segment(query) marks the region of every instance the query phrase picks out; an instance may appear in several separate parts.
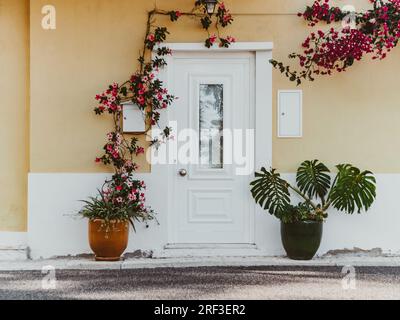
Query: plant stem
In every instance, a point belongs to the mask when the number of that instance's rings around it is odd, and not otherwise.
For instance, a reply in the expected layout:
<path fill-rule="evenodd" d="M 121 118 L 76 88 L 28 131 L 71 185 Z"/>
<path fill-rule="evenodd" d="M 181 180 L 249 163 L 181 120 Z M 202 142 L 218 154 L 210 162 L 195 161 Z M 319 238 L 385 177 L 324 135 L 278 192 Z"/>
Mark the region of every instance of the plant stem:
<path fill-rule="evenodd" d="M 288 188 L 292 189 L 292 190 L 300 196 L 308 203 L 312 206 L 314 210 L 317 210 L 318 208 L 316 204 L 303 193 L 298 189 L 292 186 L 288 183 Z"/>
<path fill-rule="evenodd" d="M 331 188 L 329 192 L 327 197 L 327 201 L 325 205 L 324 205 L 322 209 L 324 212 L 328 210 L 328 209 L 332 203 L 332 200 L 330 199 L 332 192 L 336 185 L 338 179 L 338 175 L 336 175 L 336 176 L 333 183 Z"/>
<path fill-rule="evenodd" d="M 157 10 L 155 9 L 149 12 L 148 11 L 148 16 L 146 30 L 145 39 L 143 49 L 141 56 L 141 60 L 140 73 L 142 73 L 144 68 L 145 63 L 145 59 L 147 50 L 146 40 L 150 33 L 151 29 L 151 21 L 153 17 L 157 12 Z"/>

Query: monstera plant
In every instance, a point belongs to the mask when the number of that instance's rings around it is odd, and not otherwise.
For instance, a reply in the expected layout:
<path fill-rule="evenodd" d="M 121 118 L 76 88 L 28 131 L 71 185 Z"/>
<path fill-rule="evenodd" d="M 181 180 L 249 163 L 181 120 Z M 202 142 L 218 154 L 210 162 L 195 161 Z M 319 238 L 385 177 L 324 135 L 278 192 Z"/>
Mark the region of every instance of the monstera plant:
<path fill-rule="evenodd" d="M 251 183 L 251 193 L 257 203 L 271 214 L 281 220 L 281 226 L 282 242 L 289 257 L 298 260 L 309 260 L 314 256 L 320 245 L 324 221 L 328 216 L 328 211 L 331 207 L 348 214 L 359 213 L 369 210 L 376 197 L 376 181 L 371 171 L 362 171 L 350 164 L 341 164 L 336 166 L 337 172 L 333 180 L 330 171 L 324 164 L 317 160 L 303 162 L 298 169 L 296 179 L 296 186 L 283 179 L 276 169 L 268 170 L 262 167 L 261 172 L 256 172 L 256 180 Z M 302 200 L 296 205 L 291 205 L 291 191 Z"/>

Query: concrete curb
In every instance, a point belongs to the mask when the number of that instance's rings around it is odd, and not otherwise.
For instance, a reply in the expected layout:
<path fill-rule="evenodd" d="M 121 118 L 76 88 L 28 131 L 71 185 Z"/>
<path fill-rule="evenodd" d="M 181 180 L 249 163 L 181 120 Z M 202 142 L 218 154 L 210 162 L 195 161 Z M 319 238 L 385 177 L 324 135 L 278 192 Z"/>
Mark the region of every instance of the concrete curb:
<path fill-rule="evenodd" d="M 0 262 L 0 271 L 41 271 L 44 267 L 49 266 L 53 267 L 57 270 L 121 270 L 144 269 L 167 268 L 182 268 L 205 267 L 244 267 L 267 266 L 306 267 L 335 267 L 339 266 L 370 267 L 400 267 L 400 257 L 369 257 L 348 256 L 344 257 L 320 258 L 310 261 L 295 261 L 280 257 L 219 257 L 201 258 L 197 257 L 189 258 L 142 259 L 128 259 L 124 261 L 116 262 L 97 262 L 87 259 L 74 259 L 76 258 L 43 260 L 31 261 L 33 260 L 22 261 Z"/>

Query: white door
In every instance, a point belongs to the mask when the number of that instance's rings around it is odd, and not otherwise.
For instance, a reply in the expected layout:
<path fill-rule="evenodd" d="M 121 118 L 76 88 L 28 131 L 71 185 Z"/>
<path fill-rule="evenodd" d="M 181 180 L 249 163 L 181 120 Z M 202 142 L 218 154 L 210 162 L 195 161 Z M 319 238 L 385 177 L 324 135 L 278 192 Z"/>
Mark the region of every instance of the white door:
<path fill-rule="evenodd" d="M 177 162 L 173 167 L 173 193 L 170 232 L 170 244 L 254 244 L 254 206 L 250 198 L 249 185 L 251 175 L 240 173 L 239 167 L 243 167 L 243 163 L 236 163 L 234 152 L 244 156 L 247 150 L 252 149 L 246 138 L 246 129 L 254 129 L 254 55 L 250 53 L 191 53 L 174 53 L 172 84 L 174 94 L 179 98 L 172 108 L 169 119 L 177 122 L 178 148 L 180 155 L 187 155 L 190 163 L 182 162 L 182 157 L 178 157 Z M 250 160 L 255 156 L 247 154 Z M 191 149 L 187 152 L 182 151 Z"/>

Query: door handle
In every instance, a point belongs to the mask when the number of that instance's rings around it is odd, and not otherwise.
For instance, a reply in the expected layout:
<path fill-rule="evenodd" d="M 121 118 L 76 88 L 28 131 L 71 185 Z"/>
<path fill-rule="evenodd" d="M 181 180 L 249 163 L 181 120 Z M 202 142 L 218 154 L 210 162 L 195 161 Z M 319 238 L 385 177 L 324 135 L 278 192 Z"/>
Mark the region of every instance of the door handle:
<path fill-rule="evenodd" d="M 187 176 L 188 173 L 186 169 L 181 169 L 179 170 L 179 174 L 182 178 L 183 177 Z"/>

